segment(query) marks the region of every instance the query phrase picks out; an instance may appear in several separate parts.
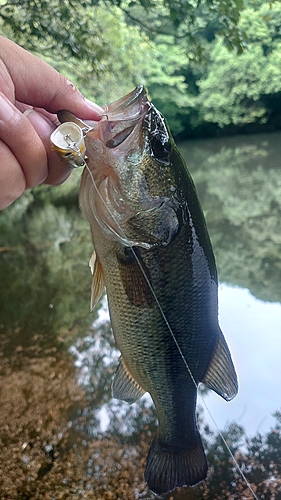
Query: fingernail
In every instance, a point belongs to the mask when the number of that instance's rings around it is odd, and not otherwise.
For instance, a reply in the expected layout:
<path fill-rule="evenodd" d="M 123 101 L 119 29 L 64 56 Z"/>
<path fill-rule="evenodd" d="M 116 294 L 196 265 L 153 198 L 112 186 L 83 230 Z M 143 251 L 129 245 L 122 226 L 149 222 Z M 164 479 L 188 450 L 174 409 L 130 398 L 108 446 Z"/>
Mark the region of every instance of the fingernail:
<path fill-rule="evenodd" d="M 28 109 L 23 113 L 28 119 L 29 120 L 40 137 L 49 136 L 51 133 L 55 128 L 54 124 L 49 120 L 41 114 L 36 111 L 32 109 Z"/>
<path fill-rule="evenodd" d="M 0 120 L 4 121 L 8 121 L 12 119 L 14 115 L 15 111 L 15 110 L 13 106 L 4 96 L 0 94 Z"/>
<path fill-rule="evenodd" d="M 104 113 L 104 109 L 95 103 L 86 98 L 85 97 L 85 102 L 87 103 L 89 107 L 97 113 L 101 115 L 102 114 Z"/>

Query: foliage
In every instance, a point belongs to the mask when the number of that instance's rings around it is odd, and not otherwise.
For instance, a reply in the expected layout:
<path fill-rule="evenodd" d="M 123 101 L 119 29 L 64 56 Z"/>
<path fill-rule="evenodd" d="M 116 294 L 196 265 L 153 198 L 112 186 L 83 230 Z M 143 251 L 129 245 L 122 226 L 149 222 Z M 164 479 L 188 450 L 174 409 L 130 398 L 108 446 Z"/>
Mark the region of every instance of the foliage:
<path fill-rule="evenodd" d="M 158 36 L 151 47 L 151 65 L 146 67 L 144 73 L 145 78 L 149 91 L 150 96 L 157 108 L 161 110 L 165 117 L 168 117 L 169 124 L 174 134 L 178 134 L 183 130 L 181 118 L 178 116 L 183 114 L 188 108 L 190 100 L 187 90 L 188 86 L 183 75 L 178 72 L 179 65 L 183 69 L 188 67 L 187 59 L 185 53 L 181 46 L 175 45 L 172 37 Z"/>
<path fill-rule="evenodd" d="M 229 53 L 219 37 L 210 44 L 209 61 L 207 72 L 198 80 L 198 95 L 195 99 L 202 120 L 215 123 L 222 127 L 230 125 L 241 126 L 251 123 L 266 123 L 273 111 L 269 96 L 275 96 L 275 101 L 279 102 L 281 91 L 280 48 L 281 50 L 280 33 L 281 9 L 280 4 L 275 4 L 270 7 L 264 3 L 255 8 L 251 6 L 242 11 L 241 18 L 239 25 L 246 35 L 247 45 L 243 54 L 238 57 L 235 52 Z"/>
<path fill-rule="evenodd" d="M 38 51 L 51 54 L 54 52 L 60 53 L 62 58 L 72 57 L 78 59 L 84 59 L 91 63 L 95 72 L 99 71 L 96 62 L 106 53 L 106 42 L 101 35 L 102 31 L 102 27 L 97 21 L 93 22 L 93 16 L 75 0 L 52 0 L 48 1 L 32 0 L 16 0 L 12 2 L 1 2 L 0 7 L 0 14 L 4 27 L 7 27 L 12 34 L 15 41 L 31 51 Z M 84 2 L 84 7 L 89 6 L 89 2 Z"/>
<path fill-rule="evenodd" d="M 126 93 L 139 83 L 146 85 L 154 102 L 167 119 L 174 134 L 187 136 L 218 133 L 219 129 L 232 127 L 232 132 L 252 124 L 281 126 L 280 113 L 281 106 L 280 43 L 281 7 L 279 2 L 247 1 L 244 9 L 242 0 L 199 0 L 192 2 L 185 0 L 135 0 L 92 0 L 64 2 L 53 0 L 46 2 L 18 0 L 0 4 L 0 18 L 4 32 L 28 49 L 37 53 L 74 81 L 88 97 L 102 104 L 113 101 Z"/>
<path fill-rule="evenodd" d="M 143 73 L 149 61 L 152 61 L 152 49 L 148 37 L 140 32 L 139 26 L 127 26 L 124 20 L 124 15 L 117 7 L 108 9 L 103 6 L 95 8 L 95 13 L 92 17 L 92 22 L 98 22 L 102 27 L 102 32 L 100 36 L 105 40 L 109 48 L 94 64 L 98 64 L 98 74 L 93 74 L 93 65 L 84 60 L 77 60 L 61 58 L 61 55 L 55 52 L 54 57 L 47 57 L 47 61 L 69 77 L 76 84 L 77 84 L 83 93 L 91 99 L 103 104 L 111 102 L 132 90 L 138 84 L 144 81 Z M 96 59 L 95 53 L 93 53 L 92 59 Z"/>
<path fill-rule="evenodd" d="M 153 99 L 166 116 L 175 135 L 184 130 L 184 120 L 192 108 L 185 75 L 188 71 L 188 61 L 201 59 L 205 48 L 204 36 L 214 24 L 229 45 L 241 51 L 242 39 L 237 25 L 242 7 L 242 0 L 199 0 L 195 2 L 163 0 L 140 0 L 136 1 L 122 0 L 85 0 L 81 3 L 76 0 L 69 2 L 54 0 L 47 2 L 16 0 L 12 3 L 3 1 L 0 7 L 0 17 L 4 32 L 26 48 L 44 57 L 59 70 L 67 74 L 81 89 L 90 98 L 101 103 L 110 102 L 118 98 L 140 83 L 146 84 Z"/>
<path fill-rule="evenodd" d="M 222 45 L 221 41 L 217 41 L 211 53 L 211 60 L 210 71 L 206 79 L 201 80 L 198 85 L 200 95 L 197 100 L 197 104 L 201 107 L 203 118 L 208 122 L 215 122 L 221 127 L 231 124 L 242 125 L 255 122 L 266 123 L 268 118 L 268 108 L 263 96 L 280 93 L 281 89 L 280 53 L 281 45 L 268 55 L 264 55 L 261 45 L 249 46 L 246 52 L 238 58 L 233 54 L 229 54 Z"/>
<path fill-rule="evenodd" d="M 102 33 L 99 26 L 94 27 L 91 22 L 91 14 L 98 5 L 104 5 L 109 8 L 115 5 L 124 10 L 129 18 L 141 22 L 148 32 L 165 33 L 177 35 L 178 28 L 183 29 L 189 45 L 192 44 L 200 46 L 200 41 L 196 36 L 197 17 L 201 7 L 205 8 L 211 17 L 216 16 L 219 20 L 221 31 L 230 45 L 239 49 L 241 48 L 241 37 L 237 25 L 243 4 L 242 0 L 199 0 L 192 2 L 185 0 L 137 0 L 133 1 L 125 0 L 85 0 L 81 3 L 74 0 L 68 2 L 55 0 L 41 2 L 37 0 L 16 0 L 12 2 L 3 2 L 0 9 L 0 15 L 6 25 L 12 29 L 15 39 L 19 42 L 24 41 L 28 48 L 33 48 L 37 41 L 46 40 L 54 46 L 65 49 L 68 53 L 77 58 L 84 58 L 90 61 L 95 46 L 100 49 L 98 33 Z M 155 15 L 158 21 L 155 26 Z M 145 21 L 141 20 L 145 15 Z"/>

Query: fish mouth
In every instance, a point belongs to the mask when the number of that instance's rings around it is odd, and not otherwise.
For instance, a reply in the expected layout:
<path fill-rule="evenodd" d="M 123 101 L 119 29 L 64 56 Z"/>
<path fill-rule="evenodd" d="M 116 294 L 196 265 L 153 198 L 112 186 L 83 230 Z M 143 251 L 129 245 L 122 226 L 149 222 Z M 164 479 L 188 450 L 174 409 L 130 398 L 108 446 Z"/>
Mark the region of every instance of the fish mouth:
<path fill-rule="evenodd" d="M 150 104 L 148 97 L 146 88 L 142 85 L 138 85 L 133 91 L 114 102 L 108 105 L 103 106 L 106 114 L 110 115 L 110 118 L 116 118 L 114 119 L 122 118 L 124 113 L 129 114 L 128 118 L 135 118 L 147 110 L 147 104 L 151 105 Z"/>
<path fill-rule="evenodd" d="M 142 129 L 147 136 L 150 147 L 150 153 L 159 163 L 168 164 L 170 161 L 170 134 L 163 115 L 158 111 L 148 98 L 147 91 L 143 85 L 138 85 L 132 92 L 113 103 L 107 106 L 104 106 L 105 114 L 100 124 L 101 130 L 101 137 L 107 148 L 112 149 L 123 143 L 133 132 L 137 133 L 138 125 L 142 125 Z"/>
<path fill-rule="evenodd" d="M 131 92 L 115 102 L 103 107 L 105 111 L 104 115 L 99 123 L 100 138 L 107 148 L 112 149 L 122 144 L 132 133 L 136 128 L 136 126 L 142 122 L 150 108 L 151 104 L 148 98 L 147 91 L 143 85 L 139 85 Z"/>
<path fill-rule="evenodd" d="M 84 122 L 66 110 L 62 110 L 58 112 L 58 118 L 61 123 L 70 122 L 76 123 L 83 131 L 84 135 L 90 134 L 91 138 L 99 139 L 107 148 L 112 149 L 122 144 L 131 134 L 135 130 L 137 125 L 142 123 L 151 106 L 146 89 L 143 85 L 138 85 L 133 91 L 114 102 L 103 106 L 104 112 L 102 119 L 98 122 L 90 121 Z"/>
<path fill-rule="evenodd" d="M 146 89 L 143 85 L 138 85 L 133 91 L 114 102 L 103 106 L 104 112 L 102 118 L 99 122 L 87 121 L 86 123 L 76 117 L 67 111 L 58 111 L 58 117 L 61 123 L 68 121 L 76 123 L 83 131 L 84 135 L 89 134 L 94 139 L 100 140 L 105 147 L 109 149 L 113 149 L 124 144 L 125 148 L 127 144 L 126 140 L 129 136 L 132 140 L 136 137 L 140 138 L 138 132 L 143 131 L 148 138 L 152 155 L 159 161 L 165 163 L 169 160 L 169 150 L 166 149 L 169 144 L 169 131 L 167 127 L 163 116 L 150 101 Z"/>
<path fill-rule="evenodd" d="M 170 151 L 171 147 L 170 140 L 170 133 L 163 116 L 150 101 L 148 97 L 147 91 L 143 85 L 139 85 L 131 92 L 114 103 L 104 106 L 105 114 L 99 124 L 101 140 L 107 148 L 112 149 L 122 145 L 127 146 L 126 139 L 131 140 L 138 138 L 140 146 L 143 138 L 140 136 L 146 135 L 147 137 L 151 155 L 159 162 L 166 165 L 170 163 Z"/>

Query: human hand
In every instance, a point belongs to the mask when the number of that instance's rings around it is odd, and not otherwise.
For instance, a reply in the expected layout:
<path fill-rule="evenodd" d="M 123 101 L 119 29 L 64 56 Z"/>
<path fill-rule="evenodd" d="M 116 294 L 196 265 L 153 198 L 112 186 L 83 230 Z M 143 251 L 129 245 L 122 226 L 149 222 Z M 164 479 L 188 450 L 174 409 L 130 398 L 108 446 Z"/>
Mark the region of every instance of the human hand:
<path fill-rule="evenodd" d="M 50 149 L 50 135 L 58 124 L 56 114 L 59 110 L 66 109 L 82 119 L 89 120 L 100 120 L 103 109 L 84 98 L 72 83 L 46 63 L 4 37 L 0 35 L 0 210 L 8 206 L 15 200 L 28 188 L 44 183 L 56 185 L 62 183 L 69 175 L 71 170 L 64 162 L 60 161 L 56 154 Z"/>

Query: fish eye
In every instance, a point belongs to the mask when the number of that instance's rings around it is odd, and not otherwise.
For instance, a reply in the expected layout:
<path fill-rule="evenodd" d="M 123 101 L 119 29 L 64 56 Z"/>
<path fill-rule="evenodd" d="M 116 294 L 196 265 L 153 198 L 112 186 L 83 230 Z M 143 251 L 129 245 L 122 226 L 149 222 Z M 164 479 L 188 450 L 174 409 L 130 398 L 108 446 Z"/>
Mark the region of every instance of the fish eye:
<path fill-rule="evenodd" d="M 163 145 L 162 143 L 157 137 L 153 137 L 150 142 L 151 150 L 152 153 L 155 158 L 159 161 L 166 164 L 169 164 L 170 160 L 170 151 L 171 147 L 169 142 L 165 142 Z"/>

